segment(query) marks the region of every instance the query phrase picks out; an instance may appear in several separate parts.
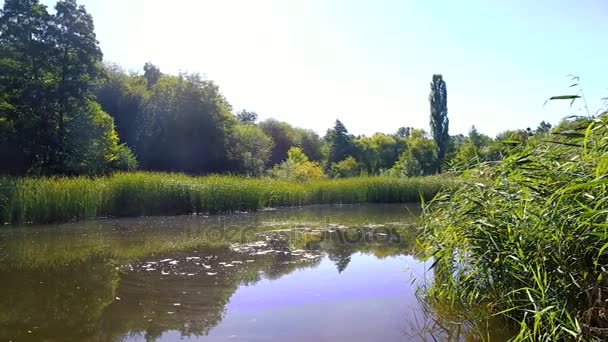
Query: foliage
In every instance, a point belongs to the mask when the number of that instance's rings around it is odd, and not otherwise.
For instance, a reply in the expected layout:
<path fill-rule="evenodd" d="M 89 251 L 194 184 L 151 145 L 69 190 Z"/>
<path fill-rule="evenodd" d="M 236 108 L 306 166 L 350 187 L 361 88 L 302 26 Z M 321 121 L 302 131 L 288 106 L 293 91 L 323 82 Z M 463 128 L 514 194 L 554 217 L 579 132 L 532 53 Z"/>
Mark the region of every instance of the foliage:
<path fill-rule="evenodd" d="M 301 148 L 306 155 L 313 161 L 321 161 L 324 157 L 322 151 L 322 146 L 321 141 L 318 135 L 312 131 L 294 127 L 287 123 L 272 119 L 262 121 L 259 125 L 266 134 L 271 137 L 274 143 L 270 160 L 266 165 L 270 167 L 277 165 L 283 162 L 288 158 L 287 154 L 290 148 L 295 147 Z"/>
<path fill-rule="evenodd" d="M 241 122 L 244 123 L 254 124 L 257 120 L 258 116 L 257 113 L 250 111 L 242 110 L 236 114 L 237 119 Z"/>
<path fill-rule="evenodd" d="M 314 130 L 297 128 L 295 129 L 296 141 L 296 146 L 302 148 L 303 152 L 313 161 L 320 162 L 324 160 L 325 156 L 322 151 L 323 147 L 322 141 L 318 134 L 313 131 Z"/>
<path fill-rule="evenodd" d="M 392 167 L 398 159 L 399 155 L 403 152 L 406 147 L 405 140 L 401 138 L 380 133 L 377 133 L 370 137 L 360 137 L 354 140 L 356 146 L 357 154 L 357 159 L 360 163 L 362 169 L 369 174 L 379 174 L 384 170 L 386 170 Z"/>
<path fill-rule="evenodd" d="M 400 127 L 397 131 L 396 135 L 401 138 L 408 138 L 413 128 L 411 127 Z"/>
<path fill-rule="evenodd" d="M 150 62 L 146 62 L 143 68 L 144 72 L 144 80 L 145 78 L 147 88 L 150 89 L 156 84 L 162 75 L 161 69 Z"/>
<path fill-rule="evenodd" d="M 151 170 L 176 170 L 193 173 L 217 172 L 229 170 L 229 141 L 230 133 L 236 121 L 230 112 L 231 108 L 219 91 L 219 87 L 214 82 L 203 80 L 198 74 L 182 74 L 178 76 L 162 75 L 150 91 L 150 98 L 144 105 L 141 121 L 138 149 L 136 148 L 142 167 Z"/>
<path fill-rule="evenodd" d="M 535 132 L 538 133 L 548 133 L 551 131 L 552 127 L 553 126 L 549 123 L 543 120 L 536 129 Z"/>
<path fill-rule="evenodd" d="M 334 177 L 339 178 L 353 177 L 360 174 L 360 168 L 359 164 L 355 158 L 350 156 L 337 163 L 332 164 L 331 169 L 331 173 Z"/>
<path fill-rule="evenodd" d="M 117 132 L 121 141 L 125 143 L 134 150 L 142 147 L 138 145 L 138 139 L 141 133 L 142 121 L 146 118 L 143 111 L 144 107 L 150 96 L 148 89 L 158 81 L 157 79 L 150 83 L 143 77 L 136 75 L 127 75 L 119 66 L 111 64 L 106 64 L 103 70 L 104 74 L 103 81 L 95 90 L 96 99 L 104 111 L 110 114 L 114 119 Z"/>
<path fill-rule="evenodd" d="M 74 174 L 101 174 L 106 173 L 112 169 L 116 169 L 131 170 L 137 168 L 137 161 L 127 146 L 119 144 L 117 135 L 114 129 L 113 119 L 106 113 L 102 111 L 100 105 L 94 102 L 90 102 L 87 107 L 83 108 L 84 113 L 79 115 L 69 123 L 68 128 L 70 144 L 67 149 L 68 153 L 65 165 L 65 171 Z"/>
<path fill-rule="evenodd" d="M 324 171 L 338 177 L 349 177 L 361 174 L 425 175 L 436 173 L 447 160 L 454 165 L 462 163 L 472 149 L 460 135 L 452 142 L 448 134 L 447 91 L 442 75 L 434 75 L 429 98 L 431 109 L 431 131 L 434 142 L 412 127 L 401 127 L 392 135 L 377 133 L 369 137 L 351 135 L 339 119 L 323 138 L 313 131 L 291 126 L 287 123 L 271 119 L 257 123 L 258 113 L 245 110 L 235 113 L 216 83 L 197 74 L 180 73 L 176 75 L 167 74 L 151 62 L 144 63 L 143 72 L 126 72 L 116 65 L 102 62 L 102 54 L 94 31 L 93 18 L 74 0 L 61 0 L 56 3 L 55 13 L 50 13 L 40 0 L 6 0 L 0 13 L 0 161 L 0 174 L 21 175 L 85 174 L 97 175 L 115 170 L 131 170 L 138 166 L 141 170 L 179 172 L 193 174 L 230 173 L 260 175 L 277 165 L 275 176 L 286 179 L 306 179 L 323 177 L 317 166 L 323 165 Z M 499 160 L 508 148 L 473 129 L 467 138 L 475 147 L 479 160 Z M 297 146 L 310 159 L 309 163 L 287 163 L 289 150 Z M 552 126 L 543 121 L 533 134 L 546 134 Z M 559 98 L 574 99 L 585 96 L 580 93 Z"/>
<path fill-rule="evenodd" d="M 469 169 L 478 164 L 479 160 L 479 151 L 477 147 L 470 141 L 466 141 L 460 148 L 457 153 L 451 161 L 451 165 L 459 169 Z"/>
<path fill-rule="evenodd" d="M 447 90 L 445 82 L 440 74 L 434 74 L 432 78 L 431 87 L 431 91 L 429 96 L 430 108 L 430 120 L 431 134 L 436 142 L 438 163 L 437 162 L 438 171 L 441 171 L 449 145 L 449 124 L 447 104 Z"/>
<path fill-rule="evenodd" d="M 605 138 L 608 134 L 608 115 L 591 119 L 570 120 L 562 125 L 568 129 L 554 131 L 552 142 L 533 138 L 514 147 L 509 155 L 500 163 L 482 163 L 466 174 L 455 190 L 441 193 L 425 208 L 423 242 L 429 255 L 434 258 L 435 283 L 428 292 L 433 298 L 460 306 L 484 304 L 490 312 L 506 319 L 519 331 L 515 341 L 597 340 L 606 338 L 608 322 L 604 313 L 608 310 L 605 300 L 608 293 L 607 272 L 604 265 L 608 264 L 606 224 L 608 217 L 605 206 L 608 145 Z"/>
<path fill-rule="evenodd" d="M 231 157 L 239 163 L 238 169 L 244 173 L 250 175 L 260 175 L 264 172 L 266 164 L 269 160 L 273 143 L 272 139 L 264 133 L 265 132 L 256 125 L 240 123 L 235 126 L 233 130 L 232 142 L 229 149 Z"/>
<path fill-rule="evenodd" d="M 288 150 L 288 156 L 287 160 L 280 164 L 275 166 L 270 172 L 271 176 L 274 178 L 293 181 L 299 181 L 299 182 L 326 178 L 321 166 L 318 162 L 310 161 L 301 148 L 293 147 Z"/>
<path fill-rule="evenodd" d="M 400 155 L 399 159 L 389 171 L 389 174 L 400 177 L 411 176 L 430 175 L 436 172 L 438 160 L 436 144 L 433 140 L 426 137 L 425 131 L 413 129 L 409 138 L 406 139 L 407 149 Z"/>
<path fill-rule="evenodd" d="M 355 148 L 352 136 L 348 134 L 348 132 L 346 128 L 340 120 L 336 120 L 334 127 L 328 131 L 324 139 L 328 145 L 329 148 L 327 164 L 330 168 L 335 163 L 337 163 L 355 154 Z"/>
<path fill-rule="evenodd" d="M 93 85 L 100 77 L 99 65 L 103 57 L 95 35 L 91 16 L 73 0 L 63 0 L 56 3 L 56 14 L 49 14 L 46 7 L 35 0 L 27 1 L 7 0 L 0 14 L 0 116 L 6 136 L 6 148 L 0 149 L 1 157 L 3 161 L 0 172 L 9 173 L 71 173 L 76 169 L 109 170 L 114 157 L 101 150 L 116 148 L 117 144 L 114 138 L 113 125 L 97 119 L 91 102 Z M 84 142 L 86 146 L 98 149 L 94 151 L 78 151 L 80 156 L 87 156 L 88 160 L 74 160 L 78 157 L 72 154 L 76 145 L 82 146 L 84 135 L 93 140 Z M 104 123 L 93 132 L 78 132 L 80 128 L 86 126 L 85 122 Z M 106 163 L 92 167 L 92 163 Z"/>

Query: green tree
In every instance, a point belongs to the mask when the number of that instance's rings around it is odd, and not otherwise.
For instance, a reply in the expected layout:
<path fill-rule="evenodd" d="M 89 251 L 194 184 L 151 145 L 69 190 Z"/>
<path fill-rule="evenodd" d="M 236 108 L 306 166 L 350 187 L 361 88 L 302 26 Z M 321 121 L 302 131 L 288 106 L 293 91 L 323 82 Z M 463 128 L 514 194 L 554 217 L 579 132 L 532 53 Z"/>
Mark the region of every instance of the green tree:
<path fill-rule="evenodd" d="M 266 134 L 273 138 L 274 145 L 271 157 L 268 163 L 269 167 L 279 164 L 288 158 L 287 152 L 292 147 L 300 147 L 309 158 L 314 161 L 322 161 L 324 157 L 322 150 L 322 141 L 314 131 L 291 126 L 290 124 L 273 119 L 268 119 L 259 124 Z"/>
<path fill-rule="evenodd" d="M 138 154 L 143 167 L 150 170 L 180 171 L 191 173 L 199 173 L 220 172 L 232 170 L 236 167 L 229 157 L 229 147 L 231 132 L 236 122 L 235 118 L 231 113 L 231 107 L 219 91 L 219 87 L 214 82 L 203 80 L 196 74 L 181 74 L 177 76 L 163 75 L 152 88 L 150 98 L 144 106 L 140 131 Z"/>
<path fill-rule="evenodd" d="M 102 53 L 97 42 L 92 17 L 88 14 L 83 6 L 79 6 L 75 0 L 61 0 L 55 5 L 56 13 L 53 17 L 53 23 L 50 36 L 54 44 L 51 59 L 55 68 L 56 81 L 54 105 L 54 110 L 57 121 L 57 131 L 58 137 L 57 142 L 53 147 L 49 162 L 50 166 L 61 170 L 67 157 L 67 147 L 70 143 L 66 140 L 70 135 L 67 129 L 70 120 L 76 119 L 77 115 L 84 115 L 82 109 L 92 97 L 93 84 L 97 81 L 101 73 L 99 67 L 102 60 Z"/>
<path fill-rule="evenodd" d="M 320 162 L 324 159 L 324 155 L 322 151 L 323 146 L 322 141 L 318 134 L 311 130 L 310 129 L 294 128 L 295 138 L 295 142 L 296 146 L 301 147 L 303 151 L 310 159 L 310 160 Z"/>
<path fill-rule="evenodd" d="M 296 181 L 305 181 L 325 178 L 325 175 L 321 166 L 318 162 L 310 161 L 308 157 L 300 147 L 293 147 L 288 150 L 288 158 L 282 163 L 276 166 L 270 171 L 270 175 L 275 178 Z"/>
<path fill-rule="evenodd" d="M 535 132 L 538 133 L 549 133 L 551 130 L 552 126 L 550 123 L 546 122 L 543 120 L 536 129 Z"/>
<path fill-rule="evenodd" d="M 240 110 L 236 115 L 237 118 L 240 122 L 245 123 L 253 124 L 257 121 L 258 117 L 258 114 L 254 112 L 245 110 Z"/>
<path fill-rule="evenodd" d="M 396 135 L 401 138 L 405 138 L 409 137 L 412 129 L 411 127 L 400 127 L 397 131 Z"/>
<path fill-rule="evenodd" d="M 0 119 L 8 135 L 6 141 L 8 146 L 0 149 L 1 159 L 7 158 L 8 162 L 0 168 L 1 172 L 22 173 L 30 172 L 41 173 L 67 173 L 109 170 L 117 159 L 108 152 L 108 158 L 96 158 L 101 163 L 107 163 L 99 168 L 77 167 L 73 166 L 88 164 L 87 160 L 75 160 L 79 156 L 85 159 L 96 153 L 84 149 L 97 147 L 101 144 L 110 150 L 120 148 L 112 139 L 115 135 L 113 124 L 108 124 L 103 120 L 94 120 L 93 87 L 99 78 L 102 55 L 95 37 L 92 17 L 73 0 L 62 0 L 57 2 L 55 15 L 50 15 L 45 7 L 36 0 L 7 0 L 0 14 Z M 121 155 L 126 158 L 133 155 L 123 146 Z M 94 127 L 84 122 L 102 125 Z M 91 141 L 82 141 L 83 136 Z M 91 131 L 82 132 L 83 127 Z M 75 146 L 79 146 L 75 153 Z"/>
<path fill-rule="evenodd" d="M 69 132 L 65 172 L 79 174 L 102 174 L 114 169 L 131 170 L 137 168 L 137 160 L 130 150 L 124 145 L 119 144 L 119 140 L 115 130 L 112 117 L 103 111 L 100 105 L 90 100 L 85 107 L 79 107 L 82 113 L 69 122 L 67 131 Z"/>
<path fill-rule="evenodd" d="M 452 135 L 450 138 L 448 151 L 446 155 L 446 160 L 451 164 L 454 158 L 458 152 L 466 142 L 467 141 L 467 137 L 465 135 L 461 134 L 456 134 L 458 135 Z"/>
<path fill-rule="evenodd" d="M 407 176 L 417 176 L 433 174 L 436 170 L 438 161 L 437 150 L 436 144 L 434 140 L 426 137 L 426 133 L 423 130 L 413 129 L 410 138 L 406 139 L 407 147 L 393 167 L 389 170 L 389 174 L 402 177 Z"/>
<path fill-rule="evenodd" d="M 31 169 L 32 165 L 43 164 L 48 160 L 52 143 L 58 138 L 55 132 L 51 106 L 45 95 L 52 91 L 48 80 L 53 78 L 52 66 L 48 57 L 51 46 L 49 35 L 51 18 L 45 6 L 34 0 L 27 1 L 19 0 L 6 0 L 0 14 L 0 118 L 3 122 L 6 144 L 0 148 L 1 172 L 23 173 Z"/>
<path fill-rule="evenodd" d="M 432 78 L 431 87 L 431 91 L 429 96 L 430 108 L 430 121 L 431 133 L 437 146 L 438 167 L 438 171 L 441 171 L 447 153 L 449 141 L 449 124 L 447 104 L 447 90 L 445 82 L 440 74 L 434 74 Z"/>
<path fill-rule="evenodd" d="M 146 62 L 143 68 L 145 81 L 146 79 L 147 88 L 150 89 L 156 84 L 162 75 L 161 69 L 150 62 Z"/>
<path fill-rule="evenodd" d="M 405 143 L 404 139 L 380 133 L 376 133 L 371 137 L 361 137 L 354 140 L 357 148 L 357 159 L 360 163 L 363 170 L 370 174 L 377 174 L 392 167 L 405 148 Z"/>
<path fill-rule="evenodd" d="M 351 156 L 347 156 L 344 160 L 338 162 L 331 165 L 331 173 L 333 177 L 339 178 L 354 177 L 360 175 L 361 170 L 359 164 L 355 158 Z"/>
<path fill-rule="evenodd" d="M 271 138 L 267 135 L 258 127 L 254 125 L 240 123 L 235 126 L 233 131 L 232 142 L 230 145 L 230 154 L 232 159 L 238 162 L 237 170 L 249 175 L 260 175 L 264 172 L 266 164 L 270 156 L 273 143 Z"/>
<path fill-rule="evenodd" d="M 259 124 L 263 131 L 272 138 L 274 144 L 268 166 L 271 167 L 281 163 L 287 159 L 287 153 L 290 148 L 296 145 L 296 138 L 294 132 L 293 127 L 286 123 L 273 119 L 268 119 Z"/>
<path fill-rule="evenodd" d="M 493 139 L 486 135 L 481 133 L 479 133 L 474 124 L 469 131 L 468 135 L 468 139 L 478 150 L 491 143 Z"/>
<path fill-rule="evenodd" d="M 478 148 L 470 141 L 468 141 L 462 145 L 453 159 L 452 158 L 451 164 L 457 169 L 468 169 L 476 165 L 479 161 L 479 155 Z"/>
<path fill-rule="evenodd" d="M 328 154 L 328 165 L 330 166 L 335 163 L 337 163 L 355 154 L 355 147 L 352 136 L 348 134 L 348 132 L 346 128 L 340 120 L 336 120 L 334 127 L 327 132 L 325 139 L 328 144 L 329 149 Z"/>
<path fill-rule="evenodd" d="M 115 122 L 117 132 L 121 141 L 137 151 L 138 145 L 139 128 L 142 126 L 142 122 L 145 118 L 143 112 L 144 106 L 150 96 L 145 78 L 137 75 L 127 75 L 118 65 L 106 64 L 104 67 L 104 73 L 103 82 L 97 87 L 95 92 L 97 101 L 101 105 L 102 109 L 113 117 Z"/>

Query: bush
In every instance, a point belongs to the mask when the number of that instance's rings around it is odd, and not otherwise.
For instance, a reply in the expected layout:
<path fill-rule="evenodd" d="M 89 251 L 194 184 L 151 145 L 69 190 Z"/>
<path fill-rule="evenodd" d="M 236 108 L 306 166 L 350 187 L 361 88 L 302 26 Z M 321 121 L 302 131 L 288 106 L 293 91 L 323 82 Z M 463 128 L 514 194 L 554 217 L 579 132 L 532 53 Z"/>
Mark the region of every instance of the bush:
<path fill-rule="evenodd" d="M 334 177 L 339 178 L 354 177 L 360 174 L 361 170 L 359 165 L 357 161 L 354 157 L 350 156 L 337 163 L 332 164 L 331 169 L 331 173 Z"/>
<path fill-rule="evenodd" d="M 308 156 L 306 156 L 301 148 L 295 147 L 291 147 L 288 151 L 288 159 L 284 162 L 276 166 L 270 171 L 270 175 L 274 178 L 285 180 L 304 182 L 305 181 L 323 179 L 326 177 L 321 166 L 318 162 L 313 162 L 309 160 Z"/>
<path fill-rule="evenodd" d="M 65 173 L 78 174 L 103 174 L 115 169 L 119 169 L 128 170 L 133 169 L 137 166 L 137 162 L 133 154 L 127 146 L 119 144 L 119 139 L 115 130 L 113 118 L 102 110 L 99 104 L 95 102 L 89 102 L 81 114 L 77 116 L 69 123 L 68 130 L 68 150 Z"/>

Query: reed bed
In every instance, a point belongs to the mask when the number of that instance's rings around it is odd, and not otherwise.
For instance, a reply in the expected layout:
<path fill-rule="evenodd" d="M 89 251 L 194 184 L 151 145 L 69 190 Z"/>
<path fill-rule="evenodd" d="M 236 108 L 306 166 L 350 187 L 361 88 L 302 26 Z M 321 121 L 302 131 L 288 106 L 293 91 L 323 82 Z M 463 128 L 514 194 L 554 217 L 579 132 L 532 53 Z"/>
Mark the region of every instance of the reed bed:
<path fill-rule="evenodd" d="M 424 228 L 421 241 L 429 256 L 434 259 L 435 282 L 427 289 L 427 299 L 471 312 L 470 308 L 487 308 L 486 314 L 501 318 L 516 332 L 512 341 L 596 341 L 608 339 L 608 140 L 608 115 L 593 119 L 580 119 L 566 126 L 567 130 L 560 131 L 545 139 L 535 139 L 518 147 L 502 162 L 492 165 L 483 164 L 468 172 L 455 190 L 439 194 L 426 208 L 423 216 Z"/>
<path fill-rule="evenodd" d="M 450 176 L 438 176 L 413 178 L 363 177 L 329 180 L 317 180 L 303 183 L 265 178 L 248 178 L 225 175 L 193 176 L 178 173 L 126 172 L 97 178 L 83 177 L 0 178 L 0 222 L 17 224 L 24 223 L 40 224 L 108 216 L 141 216 L 218 213 L 240 211 L 252 211 L 267 207 L 294 206 L 313 204 L 395 203 L 418 202 L 422 199 L 430 199 L 443 187 L 452 183 Z"/>

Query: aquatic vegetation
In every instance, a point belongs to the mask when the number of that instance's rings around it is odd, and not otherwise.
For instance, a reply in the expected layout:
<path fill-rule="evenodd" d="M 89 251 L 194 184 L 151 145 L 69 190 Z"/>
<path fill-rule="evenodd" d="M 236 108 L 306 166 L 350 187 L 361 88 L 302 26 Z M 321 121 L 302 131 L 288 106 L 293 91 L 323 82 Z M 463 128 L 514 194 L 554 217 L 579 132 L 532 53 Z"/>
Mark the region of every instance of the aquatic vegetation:
<path fill-rule="evenodd" d="M 289 181 L 266 178 L 246 178 L 226 175 L 192 176 L 176 173 L 126 172 L 98 178 L 76 177 L 0 178 L 0 222 L 11 223 L 48 223 L 107 216 L 137 216 L 215 213 L 241 211 L 252 211 L 266 207 L 295 206 L 310 204 L 394 203 L 418 202 L 421 198 L 430 199 L 444 186 L 451 184 L 452 180 L 449 176 L 441 176 L 406 178 L 380 177 L 361 177 L 331 180 L 313 180 L 306 182 Z"/>
<path fill-rule="evenodd" d="M 608 262 L 608 177 L 608 116 L 567 121 L 546 141 L 534 138 L 516 147 L 504 161 L 493 164 L 482 164 L 466 173 L 456 189 L 439 194 L 425 209 L 422 243 L 430 257 L 434 258 L 435 283 L 426 290 L 428 298 L 457 307 L 485 306 L 490 313 L 505 319 L 518 331 L 515 341 L 599 340 L 608 337 L 608 301 L 608 280 L 606 266 Z"/>

